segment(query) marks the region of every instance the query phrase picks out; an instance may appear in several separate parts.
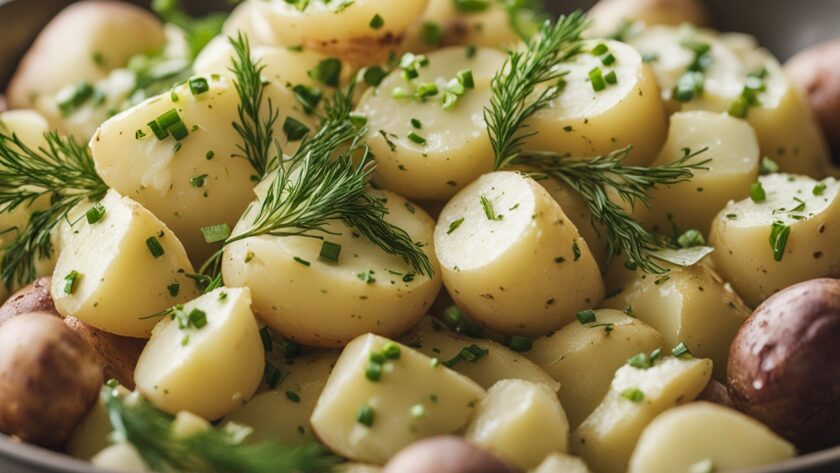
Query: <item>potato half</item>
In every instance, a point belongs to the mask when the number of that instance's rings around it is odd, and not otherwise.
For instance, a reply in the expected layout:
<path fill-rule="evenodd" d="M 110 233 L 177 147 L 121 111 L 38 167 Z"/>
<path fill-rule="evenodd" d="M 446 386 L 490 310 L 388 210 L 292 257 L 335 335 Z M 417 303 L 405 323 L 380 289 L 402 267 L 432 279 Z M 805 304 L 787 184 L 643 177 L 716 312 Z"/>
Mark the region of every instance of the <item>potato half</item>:
<path fill-rule="evenodd" d="M 687 23 L 699 26 L 703 26 L 709 23 L 709 15 L 703 3 L 697 0 L 601 0 L 587 12 L 587 17 L 594 23 L 591 29 L 591 34 L 607 35 L 612 34 L 619 30 L 625 21 L 639 21 L 647 25 L 669 25 L 676 26 Z"/>

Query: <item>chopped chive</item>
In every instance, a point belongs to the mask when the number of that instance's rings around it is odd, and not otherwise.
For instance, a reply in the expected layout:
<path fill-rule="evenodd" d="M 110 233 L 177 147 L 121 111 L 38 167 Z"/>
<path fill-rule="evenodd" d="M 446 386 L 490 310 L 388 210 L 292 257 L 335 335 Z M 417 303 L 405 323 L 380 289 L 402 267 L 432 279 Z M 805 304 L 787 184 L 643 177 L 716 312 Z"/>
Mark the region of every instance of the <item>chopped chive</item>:
<path fill-rule="evenodd" d="M 150 128 L 156 137 L 160 140 L 162 140 L 168 137 L 168 132 L 164 130 L 160 126 L 157 121 L 152 121 L 147 124 Z"/>
<path fill-rule="evenodd" d="M 264 369 L 264 378 L 266 382 L 270 389 L 275 389 L 280 382 L 283 376 L 281 371 L 272 364 L 267 362 Z"/>
<path fill-rule="evenodd" d="M 422 129 L 423 127 L 423 125 L 421 121 L 415 118 L 412 118 L 410 121 L 411 125 L 416 129 Z"/>
<path fill-rule="evenodd" d="M 471 44 L 466 46 L 465 50 L 466 50 L 465 54 L 467 58 L 474 58 L 477 52 L 477 48 L 475 45 Z"/>
<path fill-rule="evenodd" d="M 584 325 L 595 322 L 597 320 L 596 313 L 592 310 L 585 310 L 577 313 L 576 315 L 579 322 Z"/>
<path fill-rule="evenodd" d="M 306 134 L 310 132 L 310 128 L 291 116 L 287 116 L 283 125 L 283 129 L 289 142 L 293 142 L 301 140 Z"/>
<path fill-rule="evenodd" d="M 197 329 L 200 329 L 207 325 L 207 316 L 205 312 L 195 307 L 188 315 L 189 325 Z"/>
<path fill-rule="evenodd" d="M 432 82 L 425 82 L 418 85 L 414 96 L 421 100 L 422 100 L 428 97 L 432 97 L 438 95 L 439 90 L 436 84 Z"/>
<path fill-rule="evenodd" d="M 209 86 L 208 82 L 205 78 L 201 77 L 197 77 L 189 80 L 188 84 L 192 94 L 195 96 L 197 96 L 207 92 L 209 90 Z"/>
<path fill-rule="evenodd" d="M 678 245 L 682 248 L 691 248 L 705 245 L 705 240 L 702 234 L 698 230 L 694 229 L 689 229 L 680 236 L 677 241 Z"/>
<path fill-rule="evenodd" d="M 73 294 L 75 290 L 77 281 L 82 275 L 73 269 L 69 274 L 65 276 L 64 281 L 65 282 L 63 290 L 64 294 Z"/>
<path fill-rule="evenodd" d="M 135 131 L 135 139 L 139 140 L 147 136 L 145 132 L 144 132 L 140 129 L 139 129 Z"/>
<path fill-rule="evenodd" d="M 313 87 L 309 87 L 302 84 L 299 84 L 292 87 L 292 91 L 296 99 L 302 106 L 305 113 L 310 114 L 314 113 L 322 99 L 323 95 L 319 89 Z"/>
<path fill-rule="evenodd" d="M 609 66 L 615 63 L 616 59 L 614 55 L 610 53 L 608 53 L 601 57 L 601 61 L 604 66 Z"/>
<path fill-rule="evenodd" d="M 295 256 L 294 258 L 293 256 L 293 260 L 303 265 L 308 267 L 312 264 L 308 261 L 301 258 L 297 256 Z"/>
<path fill-rule="evenodd" d="M 350 121 L 353 125 L 357 127 L 361 127 L 367 124 L 368 120 L 366 116 L 359 113 L 350 113 L 349 117 Z"/>
<path fill-rule="evenodd" d="M 212 160 L 215 156 L 215 152 L 211 150 L 207 152 L 205 156 L 206 160 Z"/>
<path fill-rule="evenodd" d="M 82 105 L 94 95 L 95 91 L 94 87 L 89 84 L 82 82 L 75 86 L 75 87 L 66 97 L 59 100 L 57 105 L 64 116 L 68 116 L 77 110 Z"/>
<path fill-rule="evenodd" d="M 765 156 L 761 159 L 760 164 L 760 175 L 766 175 L 780 172 L 780 167 L 776 162 Z"/>
<path fill-rule="evenodd" d="M 154 258 L 159 258 L 165 254 L 165 251 L 156 236 L 152 236 L 146 240 L 146 244 L 149 250 Z"/>
<path fill-rule="evenodd" d="M 337 263 L 342 249 L 341 245 L 328 241 L 324 241 L 320 250 L 319 259 L 333 263 Z"/>
<path fill-rule="evenodd" d="M 753 182 L 750 187 L 750 197 L 752 201 L 758 203 L 762 202 L 766 200 L 766 193 L 761 183 L 762 182 Z"/>
<path fill-rule="evenodd" d="M 382 374 L 382 364 L 374 361 L 370 361 L 367 365 L 365 373 L 366 378 L 370 381 L 374 382 L 378 382 L 381 378 Z"/>
<path fill-rule="evenodd" d="M 255 255 L 253 252 L 249 251 L 246 254 L 244 261 L 245 263 L 249 263 L 250 262 L 254 259 Z"/>
<path fill-rule="evenodd" d="M 384 27 L 384 19 L 377 12 L 371 20 L 370 19 L 369 26 L 373 29 L 378 29 L 382 28 L 383 25 Z"/>
<path fill-rule="evenodd" d="M 420 38 L 426 45 L 436 46 L 440 44 L 443 34 L 443 29 L 439 23 L 432 21 L 426 21 L 421 25 Z"/>
<path fill-rule="evenodd" d="M 200 228 L 206 242 L 210 244 L 224 241 L 230 236 L 231 230 L 229 224 L 224 223 Z"/>
<path fill-rule="evenodd" d="M 502 220 L 503 217 L 500 215 L 496 215 L 493 208 L 492 203 L 486 196 L 482 195 L 480 198 L 480 202 L 486 215 L 487 219 L 493 221 Z"/>
<path fill-rule="evenodd" d="M 401 349 L 399 345 L 393 342 L 388 341 L 383 346 L 382 352 L 386 358 L 391 359 L 399 359 L 401 355 Z"/>
<path fill-rule="evenodd" d="M 629 358 L 627 364 L 635 368 L 642 369 L 647 369 L 652 366 L 651 359 L 646 352 L 641 352 Z"/>
<path fill-rule="evenodd" d="M 453 358 L 452 358 L 444 362 L 445 366 L 450 368 L 459 362 L 464 361 L 472 363 L 475 363 L 488 354 L 489 354 L 489 350 L 474 344 L 462 348 Z"/>
<path fill-rule="evenodd" d="M 534 341 L 530 338 L 521 336 L 512 336 L 507 340 L 507 346 L 512 350 L 516 352 L 526 352 L 531 350 Z"/>
<path fill-rule="evenodd" d="M 461 70 L 456 75 L 457 80 L 467 89 L 471 89 L 475 88 L 475 84 L 473 74 L 471 70 Z"/>
<path fill-rule="evenodd" d="M 300 396 L 296 393 L 292 391 L 287 390 L 285 393 L 286 398 L 292 402 L 295 403 L 299 403 L 301 399 L 300 400 Z"/>
<path fill-rule="evenodd" d="M 812 194 L 815 196 L 822 196 L 827 187 L 825 183 L 824 182 L 820 182 L 814 186 L 812 190 Z"/>
<path fill-rule="evenodd" d="M 368 270 L 368 271 L 360 273 L 357 274 L 357 278 L 364 282 L 368 284 L 372 284 L 376 282 L 376 280 L 374 276 L 374 271 L 372 270 Z"/>
<path fill-rule="evenodd" d="M 309 70 L 307 73 L 312 79 L 322 83 L 330 87 L 338 87 L 342 68 L 342 64 L 340 60 L 336 58 L 328 58 L 319 62 L 314 68 Z"/>
<path fill-rule="evenodd" d="M 606 87 L 606 83 L 602 75 L 602 72 L 600 68 L 596 67 L 589 71 L 588 75 L 592 86 L 593 90 L 597 92 L 604 90 Z"/>
<path fill-rule="evenodd" d="M 672 349 L 671 354 L 675 357 L 679 358 L 684 357 L 691 357 L 692 355 L 690 351 L 687 347 L 684 342 L 680 342 L 679 344 Z"/>
<path fill-rule="evenodd" d="M 605 77 L 604 75 L 604 79 L 607 83 L 612 85 L 617 84 L 617 76 L 615 72 L 616 71 L 610 71 Z"/>
<path fill-rule="evenodd" d="M 106 212 L 106 208 L 102 205 L 104 204 L 98 202 L 93 205 L 86 213 L 86 219 L 89 224 L 94 224 L 100 221 L 104 216 Z"/>
<path fill-rule="evenodd" d="M 600 43 L 594 47 L 591 51 L 590 53 L 594 56 L 600 56 L 608 52 L 608 48 L 605 43 Z"/>
<path fill-rule="evenodd" d="M 406 99 L 410 97 L 408 90 L 403 87 L 398 86 L 393 88 L 391 94 L 392 98 L 399 100 Z"/>
<path fill-rule="evenodd" d="M 482 328 L 473 322 L 456 306 L 453 305 L 446 308 L 442 314 L 442 320 L 449 328 L 457 333 L 461 333 L 469 337 L 478 338 L 483 336 L 483 332 Z"/>
<path fill-rule="evenodd" d="M 626 399 L 632 402 L 637 403 L 641 402 L 644 398 L 644 393 L 637 388 L 629 388 L 621 392 L 621 396 Z"/>
<path fill-rule="evenodd" d="M 269 352 L 273 352 L 273 343 L 269 329 L 267 327 L 263 327 L 259 332 L 264 349 L 264 351 Z"/>
<path fill-rule="evenodd" d="M 772 224 L 769 240 L 774 256 L 774 260 L 778 262 L 782 261 L 789 236 L 791 230 L 789 226 L 777 221 Z"/>
<path fill-rule="evenodd" d="M 572 249 L 574 260 L 574 261 L 578 261 L 582 255 L 580 248 L 576 240 L 574 240 L 572 245 Z"/>
<path fill-rule="evenodd" d="M 180 290 L 180 284 L 178 283 L 172 283 L 167 286 L 168 291 L 170 295 L 170 296 L 174 297 L 178 295 Z"/>
<path fill-rule="evenodd" d="M 425 145 L 427 142 L 427 140 L 415 132 L 413 131 L 408 134 L 408 139 L 415 143 L 419 145 Z"/>
<path fill-rule="evenodd" d="M 447 234 L 451 234 L 455 231 L 463 224 L 464 220 L 463 216 L 462 218 L 456 220 L 450 223 L 449 227 L 447 231 Z"/>
<path fill-rule="evenodd" d="M 357 422 L 367 427 L 372 427 L 374 420 L 374 416 L 375 416 L 373 408 L 367 405 L 363 405 L 358 409 L 357 416 Z"/>
<path fill-rule="evenodd" d="M 364 82 L 370 86 L 374 87 L 378 86 L 387 75 L 386 71 L 382 68 L 378 66 L 373 66 L 365 69 L 363 76 Z"/>
<path fill-rule="evenodd" d="M 205 184 L 206 179 L 208 176 L 207 174 L 203 174 L 201 175 L 195 176 L 190 179 L 190 182 L 193 187 L 200 188 L 204 186 Z"/>

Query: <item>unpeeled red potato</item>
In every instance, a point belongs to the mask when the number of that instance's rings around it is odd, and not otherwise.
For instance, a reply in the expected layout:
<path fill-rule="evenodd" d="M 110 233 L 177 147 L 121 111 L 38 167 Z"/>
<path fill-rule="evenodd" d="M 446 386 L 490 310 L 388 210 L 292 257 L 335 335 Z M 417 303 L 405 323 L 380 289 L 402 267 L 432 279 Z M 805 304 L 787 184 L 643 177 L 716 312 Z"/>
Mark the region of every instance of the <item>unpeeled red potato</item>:
<path fill-rule="evenodd" d="M 840 345 L 836 342 L 840 334 L 840 279 L 816 279 L 794 285 L 774 295 L 760 305 L 739 331 L 731 347 L 728 369 L 729 393 L 735 403 L 741 410 L 769 426 L 775 431 L 801 448 L 808 451 L 840 444 L 840 368 Z"/>
<path fill-rule="evenodd" d="M 594 23 L 591 31 L 597 34 L 610 34 L 616 32 L 625 20 L 642 22 L 648 25 L 662 24 L 675 26 L 684 23 L 690 23 L 697 26 L 706 26 L 709 22 L 709 15 L 702 1 L 695 0 L 601 0 L 586 14 Z"/>
<path fill-rule="evenodd" d="M 457 437 L 445 436 L 431 438 L 417 442 L 400 451 L 384 468 L 383 473 L 514 473 L 513 469 L 491 454 Z"/>

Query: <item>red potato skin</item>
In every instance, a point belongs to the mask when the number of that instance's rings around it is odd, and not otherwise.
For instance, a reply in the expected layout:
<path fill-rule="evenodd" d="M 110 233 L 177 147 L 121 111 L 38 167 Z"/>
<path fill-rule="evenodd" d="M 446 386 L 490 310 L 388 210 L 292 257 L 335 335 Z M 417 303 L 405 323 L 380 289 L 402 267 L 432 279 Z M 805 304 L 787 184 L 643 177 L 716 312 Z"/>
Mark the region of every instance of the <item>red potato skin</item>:
<path fill-rule="evenodd" d="M 516 473 L 516 471 L 507 465 L 503 461 L 458 437 L 450 436 L 442 436 L 419 441 L 405 448 L 392 458 L 384 468 L 382 473 Z"/>
<path fill-rule="evenodd" d="M 737 408 L 730 397 L 726 386 L 711 378 L 704 389 L 695 400 L 698 401 L 704 401 L 709 402 L 732 409 L 737 409 Z"/>
<path fill-rule="evenodd" d="M 761 304 L 738 332 L 731 346 L 728 368 L 728 381 L 730 397 L 739 409 L 762 422 L 804 451 L 812 451 L 840 444 L 840 341 L 840 280 L 827 278 L 803 282 L 782 290 Z"/>
<path fill-rule="evenodd" d="M 50 293 L 51 277 L 38 278 L 35 282 L 34 282 L 18 291 L 9 298 L 0 308 L 0 327 L 13 318 L 25 313 L 34 312 L 40 312 L 52 314 L 59 316 Z"/>

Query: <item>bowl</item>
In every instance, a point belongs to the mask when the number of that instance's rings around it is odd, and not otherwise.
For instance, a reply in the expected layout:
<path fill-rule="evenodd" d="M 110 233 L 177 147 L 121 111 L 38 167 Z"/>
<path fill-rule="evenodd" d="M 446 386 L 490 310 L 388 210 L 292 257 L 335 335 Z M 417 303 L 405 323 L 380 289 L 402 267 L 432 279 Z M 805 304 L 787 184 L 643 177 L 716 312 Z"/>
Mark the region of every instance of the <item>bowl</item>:
<path fill-rule="evenodd" d="M 715 29 L 743 32 L 756 36 L 762 45 L 769 49 L 783 61 L 803 48 L 838 35 L 837 25 L 840 18 L 840 0 L 801 0 L 797 1 L 773 0 L 705 0 L 711 12 Z M 0 44 L 0 90 L 4 90 L 16 64 L 43 26 L 58 12 L 73 0 L 0 0 L 0 30 L 2 37 Z M 23 443 L 0 434 L 0 473 L 104 473 L 105 471 L 65 455 Z M 782 463 L 743 471 L 738 473 L 840 473 L 840 446 L 798 457 Z M 197 14 L 230 9 L 230 0 L 183 0 L 188 11 Z M 589 8 L 594 0 L 544 0 L 554 13 Z M 149 1 L 135 0 L 122 0 L 148 7 Z"/>

